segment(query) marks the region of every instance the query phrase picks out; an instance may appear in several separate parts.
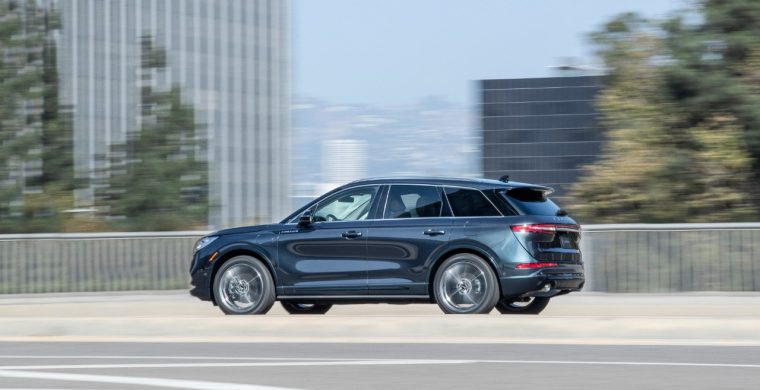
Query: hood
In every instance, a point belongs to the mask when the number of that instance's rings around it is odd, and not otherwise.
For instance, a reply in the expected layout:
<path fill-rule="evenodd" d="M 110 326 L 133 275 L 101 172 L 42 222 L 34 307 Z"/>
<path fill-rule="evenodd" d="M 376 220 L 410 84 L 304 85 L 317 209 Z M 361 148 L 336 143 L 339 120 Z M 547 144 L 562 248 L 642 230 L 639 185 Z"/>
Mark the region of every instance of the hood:
<path fill-rule="evenodd" d="M 274 231 L 280 229 L 282 225 L 276 224 L 266 224 L 268 225 L 263 225 L 247 226 L 224 229 L 216 231 L 210 235 L 218 236 L 235 234 L 250 233 L 264 231 Z"/>

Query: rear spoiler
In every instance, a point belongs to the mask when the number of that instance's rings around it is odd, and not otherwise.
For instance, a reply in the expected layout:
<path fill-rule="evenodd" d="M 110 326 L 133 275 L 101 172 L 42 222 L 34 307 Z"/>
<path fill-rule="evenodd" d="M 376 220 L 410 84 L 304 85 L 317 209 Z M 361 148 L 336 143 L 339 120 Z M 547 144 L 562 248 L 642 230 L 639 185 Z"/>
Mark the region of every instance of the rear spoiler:
<path fill-rule="evenodd" d="M 514 190 L 532 190 L 540 192 L 543 192 L 545 196 L 550 194 L 554 192 L 554 188 L 546 186 L 532 185 L 530 186 L 521 186 L 507 187 L 507 192 Z"/>

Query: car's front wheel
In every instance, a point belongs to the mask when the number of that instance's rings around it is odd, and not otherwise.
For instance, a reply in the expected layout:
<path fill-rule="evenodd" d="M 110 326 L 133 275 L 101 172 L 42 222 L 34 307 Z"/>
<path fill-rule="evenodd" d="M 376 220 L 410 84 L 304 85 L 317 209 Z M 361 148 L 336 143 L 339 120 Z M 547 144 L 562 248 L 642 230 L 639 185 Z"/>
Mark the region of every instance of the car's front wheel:
<path fill-rule="evenodd" d="M 248 256 L 236 256 L 223 264 L 214 278 L 214 297 L 217 304 L 225 314 L 266 314 L 275 302 L 275 286 L 271 275 L 267 267 L 258 259 Z"/>
<path fill-rule="evenodd" d="M 538 314 L 545 309 L 549 302 L 550 298 L 546 297 L 532 297 L 525 300 L 501 300 L 496 306 L 498 311 L 503 314 Z"/>
<path fill-rule="evenodd" d="M 330 304 L 312 304 L 300 303 L 289 301 L 281 301 L 281 304 L 286 311 L 290 314 L 308 314 L 319 315 L 324 314 L 333 306 Z"/>
<path fill-rule="evenodd" d="M 481 258 L 472 254 L 465 253 L 454 255 L 443 262 L 436 273 L 433 290 L 436 301 L 441 309 L 448 314 L 487 314 L 493 309 L 500 296 L 498 281 L 491 267 Z"/>

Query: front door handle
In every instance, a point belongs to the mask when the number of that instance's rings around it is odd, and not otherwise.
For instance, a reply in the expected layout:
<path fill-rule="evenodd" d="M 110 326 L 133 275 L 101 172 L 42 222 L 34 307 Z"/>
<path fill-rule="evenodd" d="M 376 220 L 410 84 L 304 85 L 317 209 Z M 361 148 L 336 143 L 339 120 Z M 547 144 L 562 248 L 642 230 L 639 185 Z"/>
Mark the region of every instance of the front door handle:
<path fill-rule="evenodd" d="M 442 230 L 429 229 L 423 232 L 426 235 L 432 236 L 443 235 L 446 233 L 444 232 L 446 231 Z"/>
<path fill-rule="evenodd" d="M 342 233 L 342 237 L 349 239 L 358 238 L 362 236 L 362 233 L 357 231 L 347 231 Z"/>

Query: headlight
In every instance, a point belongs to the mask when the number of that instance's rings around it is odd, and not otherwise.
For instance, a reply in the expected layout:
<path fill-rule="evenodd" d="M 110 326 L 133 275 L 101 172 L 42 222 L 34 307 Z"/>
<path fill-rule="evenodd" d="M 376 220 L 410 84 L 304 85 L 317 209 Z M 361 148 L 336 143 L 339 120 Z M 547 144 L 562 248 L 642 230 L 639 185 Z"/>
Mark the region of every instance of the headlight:
<path fill-rule="evenodd" d="M 195 251 L 199 251 L 201 249 L 205 247 L 214 241 L 219 237 L 217 236 L 209 236 L 201 238 L 196 244 L 195 247 Z"/>

